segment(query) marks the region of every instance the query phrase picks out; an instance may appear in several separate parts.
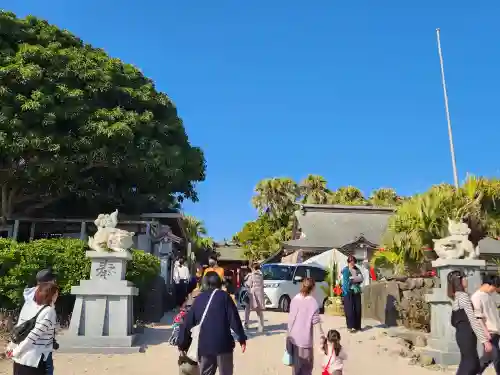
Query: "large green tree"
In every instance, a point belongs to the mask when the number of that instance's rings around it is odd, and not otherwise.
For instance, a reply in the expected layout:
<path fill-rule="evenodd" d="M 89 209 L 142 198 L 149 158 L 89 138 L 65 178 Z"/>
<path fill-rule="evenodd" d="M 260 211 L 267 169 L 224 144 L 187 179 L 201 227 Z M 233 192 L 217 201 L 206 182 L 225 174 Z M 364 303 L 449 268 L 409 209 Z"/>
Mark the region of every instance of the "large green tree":
<path fill-rule="evenodd" d="M 205 161 L 202 151 L 190 144 L 182 122 L 172 101 L 163 93 L 156 91 L 153 81 L 146 77 L 135 67 L 108 56 L 102 49 L 94 48 L 68 32 L 32 16 L 20 19 L 10 12 L 0 12 L 0 160 L 1 216 L 5 218 L 17 214 L 35 214 L 39 208 L 51 206 L 56 210 L 67 215 L 73 210 L 78 216 L 116 208 L 125 213 L 137 213 L 149 209 L 166 210 L 185 199 L 198 200 L 194 184 L 205 179 Z"/>
<path fill-rule="evenodd" d="M 280 249 L 282 242 L 291 239 L 291 229 L 289 225 L 283 226 L 279 222 L 272 220 L 269 216 L 263 215 L 258 218 L 259 219 L 245 223 L 241 231 L 239 232 L 233 237 L 233 241 L 241 246 L 245 249 L 245 255 L 247 259 L 256 260 L 261 260 L 267 258 L 275 252 Z M 291 219 L 290 221 L 286 224 L 291 224 Z"/>
<path fill-rule="evenodd" d="M 478 178 L 470 175 L 458 190 L 448 184 L 433 185 L 426 193 L 416 195 L 403 202 L 397 209 L 395 215 L 390 218 L 382 250 L 377 253 L 374 259 L 374 263 L 380 262 L 382 264 L 389 263 L 401 270 L 403 265 L 410 266 L 418 266 L 424 258 L 424 249 L 433 248 L 433 239 L 441 238 L 448 235 L 447 227 L 448 219 L 466 222 L 471 230 L 469 238 L 475 245 L 486 236 L 498 237 L 500 233 L 500 180 L 496 179 Z"/>

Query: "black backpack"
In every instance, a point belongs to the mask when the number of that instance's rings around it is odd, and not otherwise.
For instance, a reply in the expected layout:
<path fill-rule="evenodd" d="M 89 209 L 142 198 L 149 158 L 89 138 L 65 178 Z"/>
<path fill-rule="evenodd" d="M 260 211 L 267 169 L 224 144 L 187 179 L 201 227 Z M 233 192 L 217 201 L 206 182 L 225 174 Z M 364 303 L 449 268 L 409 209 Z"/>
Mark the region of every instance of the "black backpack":
<path fill-rule="evenodd" d="M 38 310 L 35 316 L 19 325 L 15 326 L 12 330 L 10 334 L 10 341 L 15 344 L 20 344 L 29 334 L 35 327 L 37 319 L 39 315 L 45 308 L 50 307 L 47 305 Z"/>

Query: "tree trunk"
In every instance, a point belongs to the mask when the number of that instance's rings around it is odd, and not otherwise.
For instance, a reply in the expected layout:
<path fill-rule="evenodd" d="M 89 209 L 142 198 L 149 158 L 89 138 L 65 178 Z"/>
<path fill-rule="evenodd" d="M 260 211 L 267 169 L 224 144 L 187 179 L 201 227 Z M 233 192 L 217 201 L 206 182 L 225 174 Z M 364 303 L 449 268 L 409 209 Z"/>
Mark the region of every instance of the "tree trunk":
<path fill-rule="evenodd" d="M 6 213 L 8 201 L 7 192 L 8 188 L 6 183 L 2 185 L 1 190 L 1 218 L 2 224 L 5 224 L 7 217 Z"/>
<path fill-rule="evenodd" d="M 3 224 L 5 224 L 6 220 L 10 218 L 12 214 L 14 197 L 15 193 L 15 189 L 10 189 L 8 183 L 4 183 L 1 188 L 1 219 Z"/>

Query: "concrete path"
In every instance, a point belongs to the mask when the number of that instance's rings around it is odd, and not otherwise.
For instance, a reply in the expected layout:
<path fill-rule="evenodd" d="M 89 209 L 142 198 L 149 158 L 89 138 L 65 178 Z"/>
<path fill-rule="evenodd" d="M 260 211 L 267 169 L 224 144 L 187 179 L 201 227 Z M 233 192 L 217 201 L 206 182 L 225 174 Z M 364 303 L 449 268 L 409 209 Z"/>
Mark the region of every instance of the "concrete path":
<path fill-rule="evenodd" d="M 166 344 L 171 332 L 169 324 L 161 324 L 151 328 L 146 328 L 144 339 L 149 345 L 145 353 L 122 355 L 55 354 L 55 375 L 77 375 L 92 374 L 107 375 L 174 375 L 178 373 L 177 364 L 177 349 Z M 408 360 L 395 354 L 400 348 L 395 340 L 386 336 L 383 329 L 374 327 L 353 335 L 346 332 L 344 318 L 324 316 L 324 329 L 338 329 L 342 336 L 342 343 L 345 347 L 349 356 L 344 375 L 354 374 L 387 375 L 395 374 L 416 375 L 430 375 L 432 370 L 408 364 Z M 247 345 L 247 352 L 243 355 L 237 346 L 235 353 L 235 375 L 291 375 L 291 369 L 282 365 L 281 360 L 283 354 L 286 326 L 286 315 L 278 312 L 266 312 L 266 334 L 257 336 L 255 320 L 249 331 L 250 340 Z M 0 364 L 0 374 L 12 374 L 11 365 L 8 361 Z M 321 356 L 318 348 L 316 359 L 317 364 L 314 373 L 321 374 L 320 364 Z M 485 374 L 494 374 L 491 369 Z M 451 370 L 445 373 L 452 374 Z"/>

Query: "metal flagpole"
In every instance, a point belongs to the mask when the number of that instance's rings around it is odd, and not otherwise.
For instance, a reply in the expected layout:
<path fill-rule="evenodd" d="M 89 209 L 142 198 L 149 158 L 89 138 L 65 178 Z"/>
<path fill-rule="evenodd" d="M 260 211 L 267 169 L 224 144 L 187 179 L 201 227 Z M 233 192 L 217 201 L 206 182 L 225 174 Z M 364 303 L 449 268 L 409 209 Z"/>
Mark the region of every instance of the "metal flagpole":
<path fill-rule="evenodd" d="M 455 154 L 452 131 L 451 122 L 449 111 L 448 97 L 447 92 L 445 79 L 444 66 L 440 38 L 440 30 L 438 27 L 436 30 L 437 38 L 438 50 L 440 61 L 442 81 L 444 96 L 445 108 L 448 127 L 448 131 L 452 163 L 455 189 L 459 189 L 458 177 Z"/>

